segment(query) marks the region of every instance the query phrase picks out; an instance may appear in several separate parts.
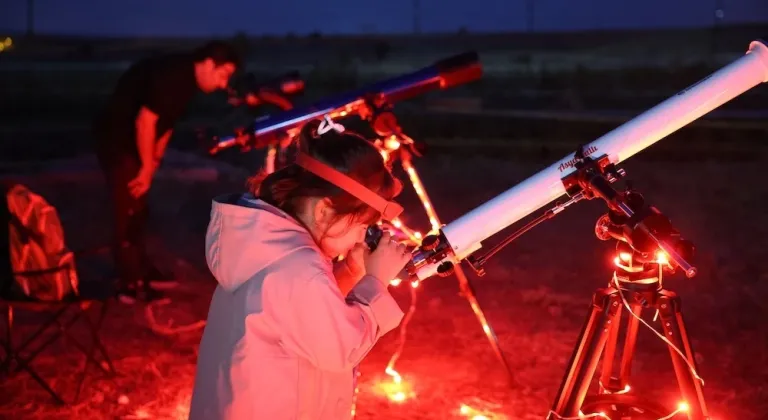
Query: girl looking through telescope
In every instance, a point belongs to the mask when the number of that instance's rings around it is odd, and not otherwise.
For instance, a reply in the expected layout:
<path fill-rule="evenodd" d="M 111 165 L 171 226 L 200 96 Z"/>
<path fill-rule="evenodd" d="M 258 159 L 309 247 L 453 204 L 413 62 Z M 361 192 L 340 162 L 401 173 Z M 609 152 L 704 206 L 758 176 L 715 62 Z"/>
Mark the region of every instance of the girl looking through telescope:
<path fill-rule="evenodd" d="M 206 240 L 206 255 L 209 268 L 219 283 L 212 298 L 200 349 L 189 419 L 242 419 L 246 418 L 335 420 L 351 417 L 356 367 L 379 339 L 401 322 L 403 312 L 387 290 L 388 282 L 400 272 L 411 258 L 408 250 L 385 233 L 372 253 L 363 245 L 367 227 L 382 219 L 390 220 L 398 216 L 403 209 L 392 200 L 402 188 L 385 165 L 378 149 L 365 139 L 328 118 L 306 124 L 299 137 L 296 162 L 263 178 L 252 179 L 250 193 L 220 196 L 214 199 Z M 341 255 L 345 257 L 339 264 L 331 262 Z"/>

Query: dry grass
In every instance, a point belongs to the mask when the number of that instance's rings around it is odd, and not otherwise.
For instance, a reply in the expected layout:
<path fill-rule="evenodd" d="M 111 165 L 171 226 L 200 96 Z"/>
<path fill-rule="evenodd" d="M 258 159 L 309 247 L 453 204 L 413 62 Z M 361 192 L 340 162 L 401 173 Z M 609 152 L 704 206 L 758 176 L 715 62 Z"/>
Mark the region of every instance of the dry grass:
<path fill-rule="evenodd" d="M 591 231 L 604 205 L 592 202 L 578 205 L 522 237 L 488 264 L 486 278 L 472 278 L 480 301 L 512 367 L 518 385 L 511 386 L 453 278 L 427 280 L 419 289 L 417 309 L 408 327 L 407 343 L 396 367 L 410 386 L 414 396 L 396 404 L 382 395 L 381 384 L 390 381 L 383 369 L 397 346 L 397 331 L 383 338 L 363 364 L 357 410 L 357 419 L 459 419 L 461 403 L 485 411 L 491 419 L 543 418 L 550 407 L 594 289 L 605 285 L 609 277 L 608 254 L 610 246 L 597 240 Z M 647 163 L 637 159 L 625 166 L 630 176 L 651 201 L 672 218 L 683 233 L 697 244 L 700 275 L 694 280 L 671 279 L 666 284 L 681 294 L 711 413 L 716 418 L 762 419 L 768 407 L 768 331 L 763 321 L 768 309 L 762 300 L 768 290 L 761 264 L 766 258 L 768 225 L 761 215 L 768 198 L 762 185 L 763 171 L 760 162 Z M 88 380 L 81 404 L 63 408 L 54 407 L 41 389 L 26 374 L 2 381 L 0 392 L 0 417 L 39 419 L 185 418 L 192 384 L 200 329 L 169 336 L 151 329 L 142 307 L 113 306 L 103 335 L 120 376 L 114 379 Z M 154 308 L 158 325 L 188 325 L 205 318 L 208 300 L 214 284 L 203 267 L 202 240 L 211 195 L 234 189 L 241 180 L 214 183 L 159 180 L 153 192 L 154 210 L 153 252 L 186 282 L 169 305 Z M 437 155 L 418 163 L 426 186 L 444 222 L 452 220 L 538 170 L 541 165 L 478 158 L 464 159 Z M 35 187 L 58 205 L 72 242 L 85 246 L 105 239 L 104 195 L 98 183 L 81 184 L 48 182 Z M 658 340 L 645 330 L 640 335 L 632 386 L 663 403 L 677 403 L 676 389 L 667 351 Z M 42 355 L 35 366 L 48 375 L 58 374 L 57 386 L 66 389 L 80 360 L 62 349 Z M 424 226 L 425 220 L 409 190 L 402 196 L 413 224 Z M 409 305 L 410 295 L 405 284 L 391 290 L 405 309 Z"/>

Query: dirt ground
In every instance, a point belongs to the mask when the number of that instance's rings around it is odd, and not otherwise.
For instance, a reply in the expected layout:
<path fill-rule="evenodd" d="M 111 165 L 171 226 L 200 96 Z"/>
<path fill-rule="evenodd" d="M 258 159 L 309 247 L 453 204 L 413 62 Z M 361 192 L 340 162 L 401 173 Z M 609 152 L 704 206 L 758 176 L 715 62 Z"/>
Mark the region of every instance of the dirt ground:
<path fill-rule="evenodd" d="M 462 419 L 478 413 L 460 413 L 463 404 L 494 420 L 545 418 L 552 403 L 594 291 L 609 282 L 612 244 L 594 238 L 594 224 L 606 207 L 599 201 L 580 203 L 521 237 L 490 261 L 481 279 L 468 272 L 479 300 L 509 362 L 517 384 L 510 386 L 466 300 L 459 295 L 455 277 L 430 279 L 419 286 L 415 313 L 407 326 L 405 347 L 395 367 L 408 387 L 404 402 L 388 400 L 385 386 L 393 381 L 383 371 L 398 345 L 398 330 L 382 338 L 362 365 L 356 419 Z M 684 313 L 711 414 L 716 419 L 765 419 L 768 412 L 768 330 L 765 323 L 768 273 L 760 263 L 768 258 L 768 225 L 763 216 L 768 199 L 762 162 L 721 162 L 717 161 L 679 162 L 647 161 L 638 156 L 624 166 L 635 187 L 674 221 L 681 232 L 696 244 L 699 273 L 695 279 L 669 278 L 664 285 L 682 295 Z M 209 163 L 185 162 L 179 156 L 156 182 L 151 194 L 153 215 L 151 249 L 163 267 L 173 269 L 184 285 L 171 294 L 171 303 L 149 307 L 155 319 L 150 323 L 145 307 L 112 304 L 101 335 L 119 375 L 113 379 L 90 376 L 79 404 L 58 408 L 27 374 L 0 381 L 0 417 L 7 419 L 185 419 L 193 380 L 200 329 L 172 334 L 167 329 L 204 321 L 215 282 L 204 267 L 203 240 L 212 196 L 241 187 L 242 175 Z M 445 224 L 529 176 L 551 162 L 531 163 L 497 160 L 486 157 L 429 156 L 416 163 L 425 186 Z M 96 172 L 77 177 L 41 176 L 24 181 L 58 207 L 73 249 L 103 245 L 109 236 L 104 189 Z M 642 326 L 633 369 L 632 390 L 674 408 L 679 400 L 668 351 L 658 338 Z M 76 370 L 82 365 L 80 354 L 64 347 L 55 347 L 37 357 L 33 366 L 57 388 L 71 398 Z M 80 260 L 84 281 L 103 281 L 110 263 L 105 255 Z M 423 229 L 428 223 L 411 190 L 403 192 L 407 224 Z M 405 310 L 409 307 L 411 295 L 406 284 L 389 288 Z M 16 322 L 24 333 L 35 320 L 18 313 Z M 195 169 L 176 177 L 170 176 L 182 165 Z M 90 161 L 86 158 L 72 165 L 81 169 Z M 659 323 L 646 316 L 653 327 L 660 328 Z M 219 179 L 209 177 L 219 167 Z"/>

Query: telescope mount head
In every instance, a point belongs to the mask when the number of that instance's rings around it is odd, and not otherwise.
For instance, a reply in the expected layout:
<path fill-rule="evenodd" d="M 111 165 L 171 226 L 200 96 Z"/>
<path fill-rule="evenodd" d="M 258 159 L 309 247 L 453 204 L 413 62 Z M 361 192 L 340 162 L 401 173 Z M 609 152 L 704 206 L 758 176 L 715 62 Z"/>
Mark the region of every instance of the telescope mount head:
<path fill-rule="evenodd" d="M 642 195 L 629 186 L 621 192 L 614 188 L 612 184 L 626 175 L 625 171 L 614 164 L 604 155 L 596 159 L 589 156 L 581 145 L 575 153 L 573 166 L 576 170 L 562 179 L 566 192 L 570 195 L 580 195 L 587 199 L 602 198 L 608 207 L 608 213 L 599 218 L 595 230 L 596 236 L 602 240 L 614 239 L 623 244 L 619 253 L 620 261 L 615 264 L 628 272 L 637 269 L 636 263 L 643 267 L 654 264 L 658 267 L 662 266 L 659 261 L 671 271 L 679 266 L 689 278 L 695 276 L 697 269 L 688 262 L 693 256 L 694 246 L 690 241 L 684 240 L 668 218 L 655 207 L 648 205 Z M 632 263 L 630 270 L 623 263 Z"/>

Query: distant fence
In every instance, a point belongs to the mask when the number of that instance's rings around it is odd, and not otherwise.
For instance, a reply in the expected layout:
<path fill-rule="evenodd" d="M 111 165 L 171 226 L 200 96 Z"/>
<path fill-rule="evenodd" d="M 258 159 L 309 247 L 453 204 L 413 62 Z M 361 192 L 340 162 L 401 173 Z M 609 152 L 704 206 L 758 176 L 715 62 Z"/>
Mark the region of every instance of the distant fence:
<path fill-rule="evenodd" d="M 639 115 L 644 111 L 614 110 L 593 110 L 585 111 L 551 110 L 503 109 L 483 109 L 432 107 L 423 112 L 427 114 L 443 116 L 457 115 L 480 118 L 486 117 L 525 120 L 540 120 L 558 122 L 575 122 L 609 124 L 622 124 Z M 746 110 L 714 110 L 692 123 L 701 127 L 734 130 L 764 130 L 768 133 L 768 108 L 764 109 Z"/>
<path fill-rule="evenodd" d="M 545 51 L 539 52 L 511 51 L 480 52 L 480 60 L 486 77 L 500 77 L 511 75 L 547 72 L 555 73 L 579 71 L 598 71 L 632 69 L 675 69 L 705 64 L 714 67 L 722 66 L 742 55 L 731 52 L 704 55 L 699 53 L 681 54 L 674 51 L 658 51 L 654 53 L 622 54 L 596 51 L 576 52 Z M 246 62 L 245 69 L 250 72 L 271 73 L 296 70 L 305 74 L 315 71 L 341 70 L 355 73 L 362 77 L 396 75 L 426 67 L 439 60 L 453 54 L 437 55 L 433 53 L 426 53 L 415 56 L 395 56 L 380 62 L 368 62 L 353 58 L 339 60 L 336 53 L 321 61 L 289 61 L 270 58 Z M 122 72 L 132 64 L 133 60 L 87 61 L 38 61 L 6 60 L 0 62 L 0 73 L 27 72 Z"/>

